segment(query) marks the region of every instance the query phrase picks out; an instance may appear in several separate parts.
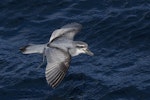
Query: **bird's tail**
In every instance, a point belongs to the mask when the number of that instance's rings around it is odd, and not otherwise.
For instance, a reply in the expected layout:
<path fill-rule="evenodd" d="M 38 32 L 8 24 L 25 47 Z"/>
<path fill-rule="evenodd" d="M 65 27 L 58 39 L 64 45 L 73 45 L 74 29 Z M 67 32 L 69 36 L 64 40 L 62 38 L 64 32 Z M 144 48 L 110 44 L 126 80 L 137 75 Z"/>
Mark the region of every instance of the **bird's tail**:
<path fill-rule="evenodd" d="M 39 45 L 33 44 L 29 44 L 31 45 L 27 45 L 25 46 L 20 48 L 20 49 L 23 54 L 27 54 L 38 53 L 42 54 L 44 51 L 45 46 L 46 48 L 46 44 L 37 44 Z"/>

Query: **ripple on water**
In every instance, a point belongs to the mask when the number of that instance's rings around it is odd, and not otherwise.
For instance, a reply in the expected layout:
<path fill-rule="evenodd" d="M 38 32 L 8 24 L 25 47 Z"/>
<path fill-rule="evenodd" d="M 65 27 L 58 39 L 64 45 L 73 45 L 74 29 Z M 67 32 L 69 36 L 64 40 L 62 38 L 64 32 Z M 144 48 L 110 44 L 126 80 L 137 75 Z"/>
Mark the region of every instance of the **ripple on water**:
<path fill-rule="evenodd" d="M 149 76 L 150 44 L 150 37 L 149 33 L 150 25 L 149 21 L 150 15 L 149 2 L 144 0 L 124 0 L 120 1 L 114 0 L 91 1 L 83 0 L 73 2 L 70 0 L 39 0 L 38 2 L 35 0 L 30 1 L 14 0 L 4 0 L 0 4 L 0 46 L 1 50 L 0 55 L 0 62 L 1 66 L 0 75 L 0 95 L 2 99 L 33 99 L 37 100 L 46 99 L 58 100 L 67 99 L 87 99 L 85 100 L 91 99 L 95 100 L 99 99 L 106 100 L 113 100 L 111 99 L 124 100 L 131 99 L 135 100 L 139 99 L 148 100 L 149 95 L 149 86 L 150 80 Z M 37 70 L 36 68 L 42 60 L 42 56 L 34 54 L 32 55 L 22 55 L 18 49 L 23 46 L 29 43 L 45 43 L 48 41 L 51 34 L 55 29 L 71 22 L 80 22 L 84 26 L 82 31 L 78 34 L 75 40 L 81 40 L 87 42 L 91 50 L 96 54 L 92 57 L 83 55 L 73 58 L 70 69 L 69 69 L 68 73 L 61 84 L 56 89 L 52 89 L 47 85 L 44 74 L 46 64 L 41 68 Z"/>

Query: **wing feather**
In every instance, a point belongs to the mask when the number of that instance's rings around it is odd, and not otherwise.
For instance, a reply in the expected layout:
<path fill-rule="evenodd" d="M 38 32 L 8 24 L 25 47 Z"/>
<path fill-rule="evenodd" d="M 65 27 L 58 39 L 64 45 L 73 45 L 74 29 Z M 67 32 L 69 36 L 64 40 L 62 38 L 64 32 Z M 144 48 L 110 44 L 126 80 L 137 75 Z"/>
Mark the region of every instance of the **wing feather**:
<path fill-rule="evenodd" d="M 73 40 L 74 37 L 76 33 L 77 33 L 81 30 L 82 26 L 81 24 L 77 23 L 73 23 L 65 25 L 59 29 L 55 30 L 52 34 L 50 38 L 49 43 L 50 43 L 57 39 L 58 38 L 62 37 L 62 36 L 66 38 L 67 39 Z"/>
<path fill-rule="evenodd" d="M 52 86 L 54 87 L 58 85 L 63 79 L 65 75 L 64 73 L 61 73 L 57 80 L 55 82 Z"/>
<path fill-rule="evenodd" d="M 57 77 L 53 80 L 51 85 L 52 87 L 57 86 L 53 84 L 56 84 L 57 80 L 60 78 L 62 73 L 60 72 L 55 76 Z"/>
<path fill-rule="evenodd" d="M 48 83 L 53 83 L 53 81 L 57 76 L 59 73 L 58 71 L 52 71 L 48 73 L 48 75 L 47 80 L 50 82 Z"/>
<path fill-rule="evenodd" d="M 57 86 L 63 79 L 69 67 L 70 59 L 71 61 L 71 56 L 69 55 L 70 54 L 58 48 L 47 48 L 46 52 L 47 64 L 45 73 L 46 79 L 48 84 L 52 86 L 53 88 Z"/>

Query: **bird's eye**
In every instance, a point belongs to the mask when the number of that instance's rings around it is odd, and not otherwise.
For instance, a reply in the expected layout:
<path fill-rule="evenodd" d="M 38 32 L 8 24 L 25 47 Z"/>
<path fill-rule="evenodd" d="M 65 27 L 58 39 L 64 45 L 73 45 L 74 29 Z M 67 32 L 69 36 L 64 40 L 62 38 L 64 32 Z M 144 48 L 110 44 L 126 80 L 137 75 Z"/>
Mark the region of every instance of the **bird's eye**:
<path fill-rule="evenodd" d="M 75 47 L 80 48 L 85 48 L 85 46 L 83 45 L 78 45 Z"/>

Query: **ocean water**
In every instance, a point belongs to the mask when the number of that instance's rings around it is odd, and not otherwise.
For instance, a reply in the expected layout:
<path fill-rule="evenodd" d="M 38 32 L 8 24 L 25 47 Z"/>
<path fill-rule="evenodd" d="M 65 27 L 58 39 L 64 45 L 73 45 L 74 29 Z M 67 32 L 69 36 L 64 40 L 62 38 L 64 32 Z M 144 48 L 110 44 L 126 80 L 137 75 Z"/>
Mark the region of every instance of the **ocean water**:
<path fill-rule="evenodd" d="M 0 3 L 0 100 L 150 100 L 150 0 L 1 0 Z M 30 43 L 47 43 L 51 34 L 55 29 L 72 22 L 77 22 L 82 24 L 83 28 L 80 33 L 76 35 L 75 40 L 79 40 L 87 42 L 91 50 L 95 55 L 91 57 L 86 55 L 81 55 L 73 58 L 71 64 L 69 71 L 60 85 L 54 89 L 47 85 L 44 74 L 46 63 L 41 68 L 37 69 L 37 67 L 42 61 L 42 55 L 37 54 L 27 55 L 23 55 L 19 50 L 20 47 Z"/>

